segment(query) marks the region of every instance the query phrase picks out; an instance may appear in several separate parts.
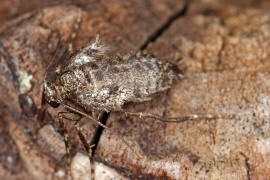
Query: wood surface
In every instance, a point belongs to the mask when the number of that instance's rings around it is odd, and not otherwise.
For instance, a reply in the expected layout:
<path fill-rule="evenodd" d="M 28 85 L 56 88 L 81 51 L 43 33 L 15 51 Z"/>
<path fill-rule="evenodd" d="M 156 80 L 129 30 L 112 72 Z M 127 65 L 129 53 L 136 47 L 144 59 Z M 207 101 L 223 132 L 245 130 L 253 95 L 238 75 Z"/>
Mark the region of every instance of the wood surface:
<path fill-rule="evenodd" d="M 151 119 L 129 117 L 119 112 L 101 116 L 102 121 L 115 132 L 103 130 L 91 121 L 87 121 L 82 127 L 84 135 L 89 143 L 97 144 L 91 164 L 95 169 L 95 179 L 102 179 L 180 179 L 270 179 L 270 114 L 269 110 L 270 100 L 270 45 L 270 15 L 269 11 L 270 3 L 266 0 L 217 1 L 195 0 L 191 1 L 177 0 L 133 0 L 129 1 L 113 0 L 88 1 L 82 0 L 52 2 L 39 0 L 26 2 L 2 0 L 0 7 L 0 154 L 0 179 L 68 179 L 65 169 L 65 147 L 57 116 L 58 112 L 64 111 L 62 107 L 54 109 L 45 104 L 42 99 L 42 88 L 47 65 L 56 58 L 59 47 L 67 48 L 70 38 L 74 32 L 74 26 L 81 13 L 81 24 L 72 43 L 74 49 L 79 49 L 95 39 L 96 35 L 100 35 L 102 42 L 112 45 L 121 51 L 145 51 L 177 65 L 183 72 L 185 77 L 174 85 L 170 90 L 159 95 L 150 102 L 126 104 L 126 110 L 137 112 L 150 112 L 166 117 L 178 117 L 194 114 L 202 114 L 223 115 L 236 114 L 238 118 L 228 119 L 224 118 L 208 121 L 204 119 L 179 123 L 166 123 Z M 72 145 L 72 170 L 76 175 L 74 179 L 87 179 L 83 167 L 77 172 L 76 167 L 88 156 L 74 129 L 74 121 L 65 121 Z M 132 150 L 120 139 L 119 134 L 132 146 Z"/>

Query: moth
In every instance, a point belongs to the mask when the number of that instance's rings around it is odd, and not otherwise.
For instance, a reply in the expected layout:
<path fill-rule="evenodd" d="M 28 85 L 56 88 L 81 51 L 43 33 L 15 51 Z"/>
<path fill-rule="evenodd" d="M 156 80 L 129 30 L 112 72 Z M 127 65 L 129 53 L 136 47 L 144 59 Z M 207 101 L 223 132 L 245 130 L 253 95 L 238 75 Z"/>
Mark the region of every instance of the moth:
<path fill-rule="evenodd" d="M 149 101 L 157 94 L 171 88 L 173 84 L 183 76 L 180 70 L 174 65 L 168 62 L 165 62 L 154 56 L 140 52 L 132 54 L 120 55 L 111 52 L 109 47 L 101 43 L 98 35 L 95 41 L 73 54 L 67 59 L 53 63 L 48 68 L 45 79 L 44 88 L 44 95 L 45 99 L 51 106 L 55 108 L 61 105 L 70 111 L 81 115 L 95 122 L 104 128 L 110 129 L 106 126 L 86 113 L 90 111 L 122 112 L 128 115 L 148 118 L 152 118 L 166 122 L 181 122 L 192 119 L 215 119 L 216 117 L 209 115 L 203 116 L 193 115 L 175 118 L 162 117 L 154 114 L 138 112 L 127 112 L 122 108 L 126 103 L 135 102 L 142 102 Z M 82 142 L 91 159 L 90 147 L 86 142 L 80 131 L 79 123 L 75 123 L 75 127 Z M 68 136 L 64 134 L 67 153 L 69 153 L 68 144 Z M 80 109 L 75 108 L 69 104 L 74 105 Z M 123 138 L 122 140 L 130 147 Z M 64 124 L 61 119 L 60 124 Z"/>
<path fill-rule="evenodd" d="M 94 110 L 110 112 L 111 111 L 123 111 L 122 107 L 125 103 L 132 102 L 142 102 L 151 100 L 153 96 L 160 92 L 164 91 L 170 88 L 174 82 L 182 76 L 181 72 L 177 68 L 176 66 L 167 62 L 163 62 L 154 56 L 141 53 L 138 53 L 121 56 L 117 55 L 109 55 L 109 48 L 101 43 L 98 35 L 96 41 L 70 57 L 69 59 L 59 64 L 52 64 L 48 69 L 45 80 L 44 89 L 45 99 L 52 107 L 56 107 L 68 101 L 81 107 L 87 111 Z"/>
<path fill-rule="evenodd" d="M 157 94 L 170 88 L 177 80 L 183 76 L 180 70 L 174 65 L 168 62 L 164 62 L 154 56 L 140 52 L 132 54 L 121 55 L 111 55 L 109 47 L 102 44 L 98 35 L 96 41 L 77 52 L 63 62 L 52 64 L 48 67 L 47 73 L 45 78 L 44 89 L 45 100 L 53 107 L 57 107 L 61 104 L 67 108 L 85 116 L 85 113 L 78 111 L 67 105 L 67 102 L 82 108 L 87 112 L 93 110 L 109 112 L 114 111 L 124 112 L 129 115 L 136 116 L 154 118 L 162 121 L 173 122 L 179 122 L 190 119 L 200 118 L 195 115 L 179 118 L 165 118 L 152 114 L 126 112 L 123 109 L 124 104 L 131 102 L 140 102 L 149 101 Z M 207 116 L 206 118 L 212 118 Z"/>

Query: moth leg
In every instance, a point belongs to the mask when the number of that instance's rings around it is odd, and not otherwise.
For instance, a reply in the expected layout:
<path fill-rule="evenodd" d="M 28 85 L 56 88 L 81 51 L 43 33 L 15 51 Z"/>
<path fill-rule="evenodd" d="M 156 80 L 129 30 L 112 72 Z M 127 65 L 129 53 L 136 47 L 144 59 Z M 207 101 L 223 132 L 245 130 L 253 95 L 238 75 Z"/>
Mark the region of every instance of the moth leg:
<path fill-rule="evenodd" d="M 75 128 L 80 139 L 83 144 L 85 149 L 87 153 L 90 164 L 91 179 L 92 179 L 92 175 L 94 171 L 93 165 L 92 167 L 91 165 L 92 153 L 92 149 L 95 145 L 96 144 L 89 145 L 83 134 L 81 129 L 81 125 L 85 123 L 84 120 L 87 118 L 82 117 L 84 118 L 82 118 L 78 121 L 75 124 Z"/>
<path fill-rule="evenodd" d="M 63 114 L 67 113 L 65 112 L 60 112 L 58 113 L 60 129 L 64 137 L 64 141 L 66 150 L 65 160 L 66 158 L 66 171 L 68 175 L 69 178 L 70 176 L 72 180 L 73 178 L 71 171 L 71 147 L 69 146 L 70 140 L 68 133 L 65 127 L 65 125 L 63 119 Z"/>
<path fill-rule="evenodd" d="M 126 114 L 126 115 L 139 117 L 142 118 L 150 118 L 158 120 L 163 122 L 178 123 L 190 120 L 211 120 L 224 118 L 227 119 L 232 119 L 236 117 L 236 116 L 232 114 L 233 115 L 220 115 L 222 116 L 206 114 L 207 115 L 199 115 L 195 114 L 181 117 L 177 117 L 173 118 L 163 117 L 155 114 L 142 112 L 130 112 L 122 110 L 118 111 Z"/>
<path fill-rule="evenodd" d="M 91 120 L 98 124 L 100 126 L 109 131 L 113 133 L 114 133 L 116 132 L 112 130 L 112 129 L 105 125 L 100 122 L 94 118 L 85 113 L 70 106 L 62 103 L 63 106 L 67 109 L 74 112 L 79 114 L 85 117 L 86 118 Z M 124 141 L 124 145 L 125 143 L 129 149 L 138 157 L 136 158 L 143 159 L 143 157 L 139 155 L 123 137 L 118 133 L 115 134 L 120 138 L 118 139 L 121 139 L 123 143 Z"/>
<path fill-rule="evenodd" d="M 92 147 L 95 145 L 91 145 L 89 146 L 86 139 L 85 138 L 82 132 L 81 126 L 87 122 L 87 118 L 83 117 L 82 117 L 79 115 L 75 113 L 69 112 L 61 112 L 61 116 L 66 119 L 71 121 L 75 121 L 75 122 L 74 126 L 79 137 L 84 146 L 85 149 L 89 155 L 91 154 L 92 156 L 91 152 L 91 148 L 88 147 Z"/>
<path fill-rule="evenodd" d="M 90 165 L 90 171 L 92 171 L 91 163 L 92 155 L 92 148 L 96 145 L 89 145 L 87 142 L 87 141 L 82 132 L 81 127 L 85 122 L 86 118 L 82 117 L 79 115 L 75 113 L 69 112 L 60 112 L 61 116 L 66 119 L 68 120 L 75 121 L 74 127 L 75 127 L 78 137 L 79 135 L 80 140 L 82 143 L 87 153 L 89 159 Z M 70 167 L 70 164 L 69 165 Z"/>

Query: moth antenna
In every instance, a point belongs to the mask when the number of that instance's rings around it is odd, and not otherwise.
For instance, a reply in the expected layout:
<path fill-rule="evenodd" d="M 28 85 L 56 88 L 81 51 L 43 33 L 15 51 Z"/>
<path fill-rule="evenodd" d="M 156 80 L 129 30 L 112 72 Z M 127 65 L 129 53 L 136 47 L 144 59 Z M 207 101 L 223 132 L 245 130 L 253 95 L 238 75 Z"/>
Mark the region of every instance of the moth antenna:
<path fill-rule="evenodd" d="M 204 115 L 199 115 L 195 114 L 187 116 L 171 118 L 163 117 L 159 116 L 155 114 L 139 112 L 132 112 L 122 111 L 124 110 L 120 111 L 118 111 L 126 114 L 126 115 L 139 117 L 140 118 L 150 118 L 158 120 L 163 122 L 174 123 L 179 123 L 190 120 L 207 120 L 224 119 L 231 119 L 238 118 L 238 116 L 234 114 L 228 115 L 220 115 L 222 116 L 214 115 L 216 116 L 208 114 Z"/>

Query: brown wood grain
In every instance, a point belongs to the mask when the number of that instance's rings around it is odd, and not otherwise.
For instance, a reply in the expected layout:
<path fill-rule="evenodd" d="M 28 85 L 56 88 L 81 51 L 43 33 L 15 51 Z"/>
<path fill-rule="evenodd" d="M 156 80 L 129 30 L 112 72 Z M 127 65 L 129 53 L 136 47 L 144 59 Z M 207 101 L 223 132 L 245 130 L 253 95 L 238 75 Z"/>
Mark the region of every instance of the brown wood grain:
<path fill-rule="evenodd" d="M 81 23 L 72 47 L 77 49 L 94 40 L 99 33 L 102 41 L 125 51 L 145 50 L 177 65 L 185 73 L 185 78 L 177 83 L 171 90 L 158 96 L 152 102 L 125 105 L 127 110 L 149 112 L 174 117 L 195 114 L 237 114 L 238 118 L 232 119 L 221 119 L 210 121 L 190 121 L 182 123 L 165 123 L 150 119 L 133 118 L 117 113 L 111 113 L 106 123 L 125 139 L 133 148 L 129 149 L 117 135 L 105 130 L 101 134 L 94 156 L 95 162 L 104 165 L 115 173 L 113 177 L 132 179 L 268 179 L 270 174 L 269 123 L 270 86 L 269 79 L 269 27 L 270 15 L 266 8 L 270 4 L 266 1 L 226 1 L 218 2 L 190 1 L 184 13 L 185 1 L 140 0 L 124 1 L 117 0 L 109 1 L 86 1 L 82 0 L 65 3 L 61 2 L 55 5 L 33 2 L 29 1 L 29 5 L 21 5 L 21 1 L 13 1 L 17 11 L 12 11 L 12 6 L 3 0 L 5 6 L 0 6 L 0 18 L 2 22 L 0 30 L 0 179 L 66 179 L 68 176 L 63 175 L 65 162 L 62 137 L 56 113 L 65 109 L 52 109 L 42 103 L 42 86 L 47 66 L 53 60 L 59 46 L 67 46 L 79 14 L 82 13 Z M 65 121 L 73 146 L 72 154 L 85 151 L 74 129 L 73 122 Z M 83 126 L 83 133 L 89 142 L 93 142 L 97 134 L 97 126 L 90 121 Z"/>

